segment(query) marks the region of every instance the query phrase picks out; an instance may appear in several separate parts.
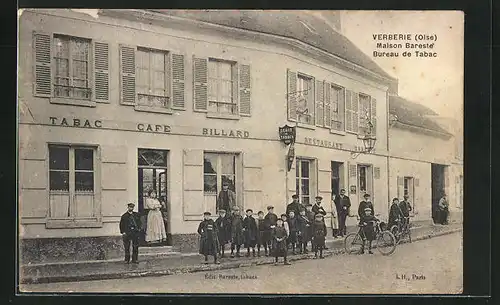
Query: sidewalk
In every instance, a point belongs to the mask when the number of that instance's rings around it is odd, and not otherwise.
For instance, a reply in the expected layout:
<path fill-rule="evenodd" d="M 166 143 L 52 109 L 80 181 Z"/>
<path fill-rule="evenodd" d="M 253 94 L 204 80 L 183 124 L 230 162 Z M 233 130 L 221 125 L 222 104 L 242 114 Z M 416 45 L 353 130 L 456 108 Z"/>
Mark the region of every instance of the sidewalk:
<path fill-rule="evenodd" d="M 226 258 L 222 259 L 220 265 L 211 264 L 207 265 L 202 265 L 202 257 L 196 253 L 180 254 L 138 262 L 140 264 L 126 264 L 122 261 L 108 261 L 84 262 L 27 266 L 20 266 L 20 283 L 27 284 L 94 280 L 117 279 L 148 276 L 158 276 L 228 269 L 258 265 L 271 264 L 275 261 L 272 257 Z M 418 226 L 412 229 L 412 240 L 416 241 L 461 231 L 463 224 L 451 224 L 447 226 L 433 225 Z M 325 256 L 344 254 L 344 243 L 342 238 L 334 239 L 330 237 L 327 241 L 328 250 L 324 252 Z M 306 259 L 313 257 L 313 253 L 289 256 L 290 261 Z M 246 253 L 245 249 L 242 254 Z"/>

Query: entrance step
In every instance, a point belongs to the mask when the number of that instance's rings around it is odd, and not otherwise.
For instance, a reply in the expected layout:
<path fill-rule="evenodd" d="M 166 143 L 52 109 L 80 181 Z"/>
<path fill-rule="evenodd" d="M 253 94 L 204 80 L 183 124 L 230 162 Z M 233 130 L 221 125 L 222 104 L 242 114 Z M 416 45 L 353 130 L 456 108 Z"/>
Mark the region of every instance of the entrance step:
<path fill-rule="evenodd" d="M 181 253 L 182 252 L 175 251 L 173 247 L 171 246 L 155 246 L 153 247 L 140 247 L 139 250 L 139 256 L 142 257 L 161 257 L 175 255 L 180 255 Z"/>

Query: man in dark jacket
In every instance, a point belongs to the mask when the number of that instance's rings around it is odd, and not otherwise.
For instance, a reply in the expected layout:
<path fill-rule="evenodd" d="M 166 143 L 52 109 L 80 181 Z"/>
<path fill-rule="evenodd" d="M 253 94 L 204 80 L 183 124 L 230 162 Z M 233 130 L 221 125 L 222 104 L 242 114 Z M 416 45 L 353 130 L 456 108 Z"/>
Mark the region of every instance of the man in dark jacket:
<path fill-rule="evenodd" d="M 253 210 L 251 209 L 247 209 L 246 212 L 246 216 L 243 221 L 244 240 L 245 240 L 244 244 L 247 249 L 247 253 L 246 256 L 249 257 L 250 255 L 250 248 L 252 248 L 252 254 L 254 258 L 256 256 L 255 249 L 255 247 L 257 242 L 257 238 L 259 233 L 257 226 L 257 222 L 253 216 Z"/>
<path fill-rule="evenodd" d="M 216 219 L 215 224 L 218 233 L 219 251 L 220 257 L 224 258 L 225 253 L 224 255 L 225 246 L 231 239 L 231 234 L 230 230 L 231 226 L 230 218 L 226 214 L 226 210 L 220 208 L 219 213 L 219 217 Z"/>
<path fill-rule="evenodd" d="M 345 189 L 341 189 L 340 194 L 340 195 L 335 198 L 335 204 L 337 208 L 339 220 L 339 235 L 341 236 L 345 236 L 346 234 L 346 219 L 349 214 L 349 210 L 351 206 L 350 198 L 346 195 L 344 194 L 346 193 Z"/>
<path fill-rule="evenodd" d="M 284 214 L 289 215 L 290 210 L 291 211 L 295 211 L 294 212 L 295 215 L 299 215 L 300 211 L 301 210 L 306 208 L 300 203 L 299 202 L 299 196 L 296 194 L 295 193 L 292 197 L 292 203 L 288 204 L 286 208 L 286 213 Z"/>
<path fill-rule="evenodd" d="M 274 208 L 273 206 L 269 206 L 267 207 L 268 213 L 265 215 L 264 220 L 264 224 L 265 228 L 264 235 L 264 239 L 267 243 L 269 250 L 270 250 L 269 255 L 271 255 L 272 238 L 271 233 L 272 235 L 272 231 L 276 225 L 278 217 L 274 212 Z"/>
<path fill-rule="evenodd" d="M 139 231 L 140 233 L 141 224 L 140 217 L 138 213 L 133 211 L 135 204 L 133 203 L 128 203 L 127 206 L 128 210 L 121 217 L 120 223 L 119 225 L 120 229 L 120 233 L 122 234 L 125 251 L 125 262 L 129 264 L 130 258 L 130 245 L 132 242 L 132 263 L 138 263 Z"/>
<path fill-rule="evenodd" d="M 360 202 L 358 209 L 358 214 L 360 218 L 362 218 L 366 215 L 365 210 L 366 208 L 370 208 L 372 211 L 371 215 L 375 215 L 374 207 L 371 201 L 370 196 L 369 194 L 364 194 L 364 200 Z"/>
<path fill-rule="evenodd" d="M 389 214 L 388 223 L 388 228 L 391 229 L 393 225 L 396 225 L 398 221 L 401 221 L 403 216 L 402 212 L 399 205 L 399 200 L 398 198 L 394 198 L 391 205 Z"/>
<path fill-rule="evenodd" d="M 408 195 L 404 195 L 404 200 L 399 203 L 399 206 L 404 217 L 402 220 L 403 220 L 403 225 L 406 225 L 406 223 L 409 217 L 410 211 L 412 211 L 411 203 L 408 201 L 409 197 Z"/>
<path fill-rule="evenodd" d="M 229 189 L 229 186 L 227 182 L 223 182 L 223 189 L 219 192 L 216 203 L 216 210 L 218 210 L 222 209 L 226 210 L 227 215 L 231 215 L 232 208 L 236 206 L 236 195 L 233 191 Z"/>
<path fill-rule="evenodd" d="M 210 212 L 204 212 L 204 220 L 200 222 L 197 232 L 201 236 L 200 240 L 199 249 L 199 253 L 204 256 L 204 263 L 207 264 L 208 260 L 208 256 L 211 255 L 214 257 L 214 263 L 219 264 L 217 253 L 219 250 L 218 235 L 217 228 L 214 221 L 210 218 L 211 214 Z"/>
<path fill-rule="evenodd" d="M 320 196 L 316 196 L 315 199 L 316 201 L 312 208 L 312 212 L 316 215 L 316 214 L 320 214 L 324 216 L 323 217 L 327 214 L 323 207 L 322 208 L 321 203 L 323 198 Z"/>

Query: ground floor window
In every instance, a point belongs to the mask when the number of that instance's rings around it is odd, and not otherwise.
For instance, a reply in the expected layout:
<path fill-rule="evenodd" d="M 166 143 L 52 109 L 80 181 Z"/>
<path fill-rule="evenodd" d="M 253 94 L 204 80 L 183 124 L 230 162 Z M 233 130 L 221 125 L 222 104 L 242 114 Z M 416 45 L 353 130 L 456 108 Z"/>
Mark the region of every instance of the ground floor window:
<path fill-rule="evenodd" d="M 215 215 L 217 211 L 216 210 L 217 197 L 221 192 L 226 184 L 228 189 L 228 190 L 233 192 L 236 198 L 237 196 L 236 177 L 237 166 L 236 168 L 237 154 L 226 153 L 204 152 L 204 175 L 203 179 L 204 181 L 205 209 Z M 235 201 L 233 205 L 238 204 Z"/>
<path fill-rule="evenodd" d="M 374 202 L 373 185 L 373 169 L 371 165 L 358 165 L 358 184 L 359 194 L 360 198 L 363 198 L 364 194 L 370 194 L 372 202 Z"/>
<path fill-rule="evenodd" d="M 311 186 L 311 168 L 312 168 L 311 164 L 311 160 L 298 158 L 296 160 L 296 192 L 299 196 L 299 201 L 303 204 L 313 204 L 312 196 L 311 191 L 312 187 Z"/>
<path fill-rule="evenodd" d="M 97 216 L 95 198 L 95 165 L 96 147 L 61 145 L 49 145 L 49 199 L 50 203 L 49 212 L 49 217 L 53 219 L 73 219 L 94 217 Z"/>
<path fill-rule="evenodd" d="M 414 205 L 414 178 L 412 177 L 404 177 L 403 184 L 403 194 L 404 196 L 408 196 L 410 202 L 412 206 L 413 209 Z"/>

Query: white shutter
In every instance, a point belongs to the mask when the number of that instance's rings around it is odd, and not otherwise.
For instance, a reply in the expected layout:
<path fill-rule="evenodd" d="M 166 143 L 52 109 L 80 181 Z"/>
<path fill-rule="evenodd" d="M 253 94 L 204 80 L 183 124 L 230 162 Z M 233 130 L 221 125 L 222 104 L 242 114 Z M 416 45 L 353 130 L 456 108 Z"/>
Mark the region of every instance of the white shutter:
<path fill-rule="evenodd" d="M 52 42 L 51 35 L 46 33 L 34 32 L 33 35 L 34 70 L 34 95 L 41 97 L 50 97 L 52 94 L 52 86 L 51 63 L 51 56 L 52 58 L 51 48 Z"/>
<path fill-rule="evenodd" d="M 377 102 L 375 98 L 372 98 L 371 101 L 371 121 L 373 125 L 372 134 L 376 136 L 377 132 L 377 118 L 376 109 L 377 107 L 376 102 Z"/>
<path fill-rule="evenodd" d="M 194 110 L 201 111 L 207 111 L 208 101 L 208 60 L 205 58 L 198 58 L 193 56 L 193 77 L 194 85 L 193 83 L 194 95 Z"/>
<path fill-rule="evenodd" d="M 171 54 L 171 71 L 172 89 L 172 93 L 170 97 L 172 102 L 172 108 L 181 110 L 185 109 L 185 62 L 184 55 L 180 54 Z"/>
<path fill-rule="evenodd" d="M 346 90 L 345 110 L 345 127 L 346 131 L 348 131 L 353 132 L 353 128 L 352 103 L 353 97 L 352 99 L 353 92 L 350 90 Z"/>
<path fill-rule="evenodd" d="M 289 69 L 287 69 L 287 91 L 288 113 L 288 120 L 293 121 L 297 120 L 297 101 L 296 97 L 297 85 L 297 74 Z"/>
<path fill-rule="evenodd" d="M 136 48 L 132 46 L 120 45 L 120 90 L 121 88 L 120 102 L 121 104 L 130 105 L 134 105 L 136 101 L 136 65 L 135 60 L 136 52 Z"/>
<path fill-rule="evenodd" d="M 359 108 L 359 94 L 353 92 L 352 95 L 352 102 L 351 106 L 352 106 L 351 110 L 352 122 L 352 130 L 350 130 L 354 133 L 358 133 L 359 131 L 359 122 L 358 118 Z"/>
<path fill-rule="evenodd" d="M 324 82 L 324 110 L 324 126 L 330 128 L 331 128 L 332 124 L 331 123 L 332 119 L 331 112 L 331 84 L 325 81 Z"/>
<path fill-rule="evenodd" d="M 109 44 L 102 42 L 93 42 L 94 68 L 94 97 L 96 101 L 105 103 L 109 102 L 109 68 L 110 64 L 109 62 L 110 58 L 109 53 Z"/>
<path fill-rule="evenodd" d="M 324 84 L 322 81 L 316 80 L 315 85 L 315 122 L 317 126 L 323 126 L 324 124 Z"/>
<path fill-rule="evenodd" d="M 240 114 L 250 116 L 251 114 L 251 74 L 250 65 L 240 64 L 239 73 L 239 87 L 240 109 Z"/>

